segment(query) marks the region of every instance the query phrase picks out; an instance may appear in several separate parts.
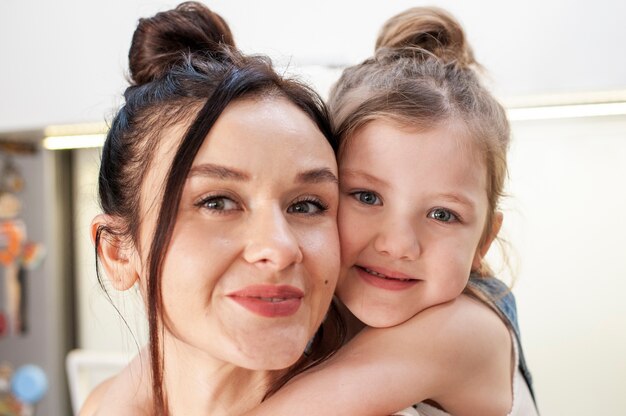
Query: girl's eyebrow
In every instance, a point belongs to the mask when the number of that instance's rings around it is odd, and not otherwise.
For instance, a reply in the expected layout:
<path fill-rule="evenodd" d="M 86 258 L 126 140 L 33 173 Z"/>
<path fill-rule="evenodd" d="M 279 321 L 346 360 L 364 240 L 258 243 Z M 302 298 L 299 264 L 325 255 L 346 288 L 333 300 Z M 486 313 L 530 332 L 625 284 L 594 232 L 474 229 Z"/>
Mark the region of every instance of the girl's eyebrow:
<path fill-rule="evenodd" d="M 459 193 L 442 193 L 435 195 L 435 197 L 447 200 L 452 202 L 461 204 L 473 209 L 476 204 L 472 198 Z"/>
<path fill-rule="evenodd" d="M 365 180 L 382 186 L 389 187 L 388 182 L 382 179 L 372 175 L 362 170 L 342 169 L 340 172 L 340 178 L 346 177 L 353 179 L 365 179 Z"/>

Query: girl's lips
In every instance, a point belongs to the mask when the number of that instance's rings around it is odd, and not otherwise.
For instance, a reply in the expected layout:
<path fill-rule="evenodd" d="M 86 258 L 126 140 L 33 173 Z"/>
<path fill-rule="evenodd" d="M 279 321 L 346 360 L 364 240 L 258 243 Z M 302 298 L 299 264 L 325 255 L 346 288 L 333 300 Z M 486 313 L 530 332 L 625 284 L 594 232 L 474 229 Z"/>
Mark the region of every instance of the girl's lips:
<path fill-rule="evenodd" d="M 296 313 L 300 306 L 304 295 L 303 291 L 293 286 L 283 285 L 252 285 L 240 290 L 228 294 L 227 296 L 251 312 L 264 317 L 283 317 L 290 316 Z"/>
<path fill-rule="evenodd" d="M 378 288 L 398 291 L 407 289 L 413 286 L 419 282 L 419 280 L 404 274 L 395 272 L 392 272 L 378 268 L 373 268 L 355 265 L 354 267 L 357 272 L 358 276 L 364 280 L 368 284 Z"/>

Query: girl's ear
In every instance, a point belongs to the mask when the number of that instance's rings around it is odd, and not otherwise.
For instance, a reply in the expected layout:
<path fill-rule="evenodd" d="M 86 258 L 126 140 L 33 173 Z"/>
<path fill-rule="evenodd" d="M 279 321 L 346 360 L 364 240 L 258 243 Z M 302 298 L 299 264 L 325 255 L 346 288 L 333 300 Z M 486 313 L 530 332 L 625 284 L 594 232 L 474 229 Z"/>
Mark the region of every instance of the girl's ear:
<path fill-rule="evenodd" d="M 96 246 L 98 259 L 103 267 L 108 278 L 115 289 L 121 291 L 131 288 L 139 278 L 138 267 L 138 255 L 135 247 L 129 237 L 110 231 L 121 230 L 122 219 L 110 215 L 100 214 L 93 219 L 91 225 L 91 237 L 92 241 Z"/>
<path fill-rule="evenodd" d="M 481 266 L 481 262 L 487 253 L 491 245 L 497 236 L 501 228 L 503 220 L 503 215 L 501 211 L 496 211 L 494 215 L 490 231 L 483 243 L 477 249 L 473 261 L 472 266 L 472 270 L 480 270 Z"/>

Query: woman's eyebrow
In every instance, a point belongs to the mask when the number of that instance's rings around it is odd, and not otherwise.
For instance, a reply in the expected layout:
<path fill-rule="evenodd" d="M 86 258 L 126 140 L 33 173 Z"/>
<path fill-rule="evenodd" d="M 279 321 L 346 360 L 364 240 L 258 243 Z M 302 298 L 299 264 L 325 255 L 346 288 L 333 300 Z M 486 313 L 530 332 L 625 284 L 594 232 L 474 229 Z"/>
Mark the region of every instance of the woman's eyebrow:
<path fill-rule="evenodd" d="M 190 169 L 189 178 L 198 176 L 215 178 L 223 180 L 249 181 L 251 176 L 247 173 L 237 169 L 209 163 L 194 166 Z M 320 168 L 318 169 L 312 169 L 299 173 L 296 177 L 296 181 L 300 183 L 319 183 L 326 182 L 339 183 L 336 176 L 329 168 Z"/>
<path fill-rule="evenodd" d="M 338 183 L 338 178 L 330 169 L 326 168 L 322 168 L 318 169 L 313 169 L 302 172 L 297 175 L 296 181 L 300 183 L 321 183 L 325 182 Z"/>
<path fill-rule="evenodd" d="M 191 168 L 188 176 L 189 178 L 197 176 L 217 178 L 223 180 L 249 181 L 251 177 L 248 173 L 236 169 L 218 165 L 207 163 L 205 164 L 196 165 Z"/>

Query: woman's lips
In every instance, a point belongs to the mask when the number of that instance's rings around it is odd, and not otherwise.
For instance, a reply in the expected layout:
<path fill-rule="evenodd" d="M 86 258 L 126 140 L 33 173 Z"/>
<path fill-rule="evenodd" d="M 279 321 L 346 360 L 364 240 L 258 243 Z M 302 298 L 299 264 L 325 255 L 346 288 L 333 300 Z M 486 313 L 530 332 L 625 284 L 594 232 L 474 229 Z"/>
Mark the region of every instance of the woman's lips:
<path fill-rule="evenodd" d="M 417 284 L 420 280 L 404 274 L 366 266 L 361 266 L 355 265 L 354 268 L 356 269 L 358 276 L 368 284 L 378 288 L 398 291 L 407 289 Z"/>
<path fill-rule="evenodd" d="M 248 310 L 258 315 L 265 317 L 283 317 L 290 316 L 296 313 L 300 306 L 304 295 L 303 291 L 293 286 L 283 285 L 253 285 L 244 288 L 244 289 L 229 293 L 227 296 Z"/>

